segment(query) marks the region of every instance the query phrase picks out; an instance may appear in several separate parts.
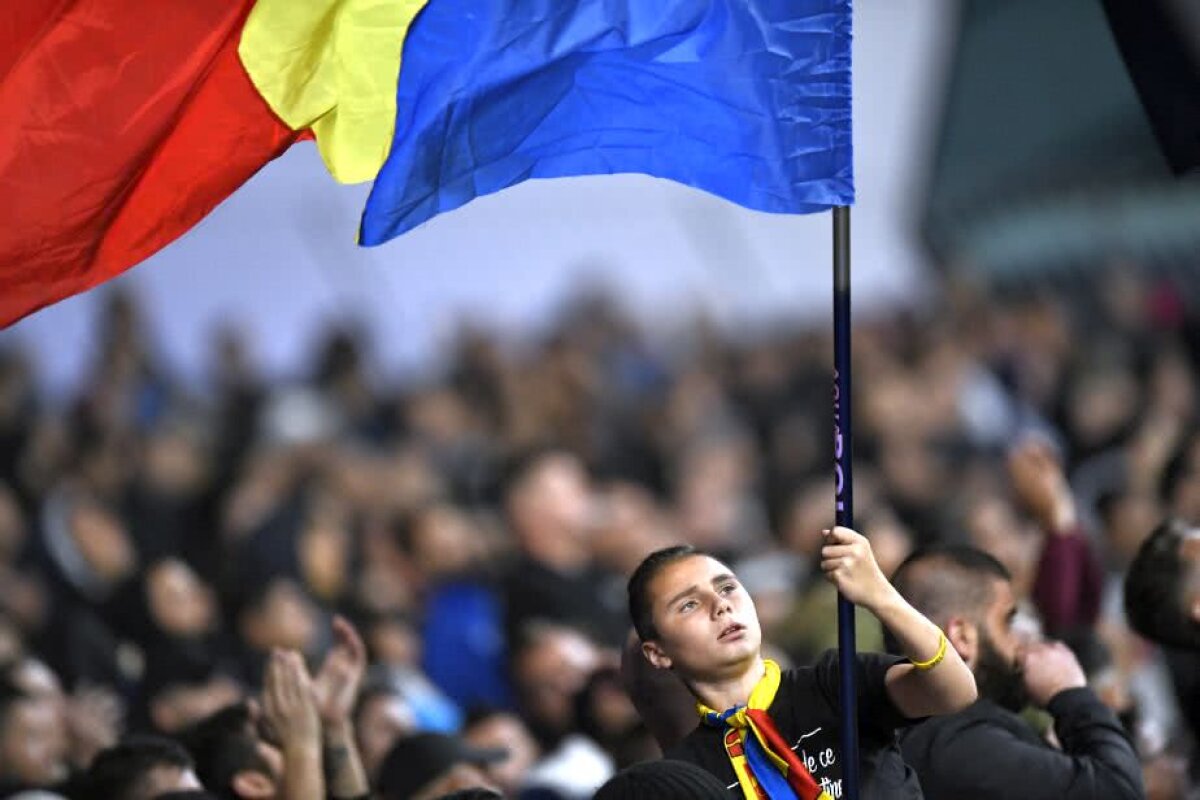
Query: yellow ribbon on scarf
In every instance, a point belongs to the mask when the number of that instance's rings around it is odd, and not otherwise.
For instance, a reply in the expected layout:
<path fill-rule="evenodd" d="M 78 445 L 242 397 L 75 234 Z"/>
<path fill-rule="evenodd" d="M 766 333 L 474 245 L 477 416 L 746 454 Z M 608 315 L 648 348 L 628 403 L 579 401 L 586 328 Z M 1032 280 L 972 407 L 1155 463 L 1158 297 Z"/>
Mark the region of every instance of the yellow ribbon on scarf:
<path fill-rule="evenodd" d="M 764 673 L 751 692 L 746 705 L 720 712 L 697 702 L 697 710 L 703 720 L 710 726 L 724 726 L 724 745 L 745 800 L 761 800 L 766 797 L 776 800 L 775 794 L 768 789 L 769 784 L 780 785 L 779 780 L 769 775 L 755 774 L 755 765 L 760 772 L 773 767 L 799 800 L 831 800 L 829 794 L 821 790 L 809 772 L 786 744 L 767 713 L 777 694 L 781 680 L 781 671 L 777 663 L 769 659 L 764 661 Z M 770 766 L 753 764 L 748 752 L 751 747 L 761 751 L 769 761 Z M 753 734 L 757 748 L 747 746 L 747 730 Z"/>

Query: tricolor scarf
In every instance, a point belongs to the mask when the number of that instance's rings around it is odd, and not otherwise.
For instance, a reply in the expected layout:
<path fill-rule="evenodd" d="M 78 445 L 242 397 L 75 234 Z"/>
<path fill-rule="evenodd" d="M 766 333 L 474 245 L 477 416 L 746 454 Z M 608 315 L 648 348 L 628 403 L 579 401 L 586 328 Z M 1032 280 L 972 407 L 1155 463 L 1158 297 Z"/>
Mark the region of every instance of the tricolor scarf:
<path fill-rule="evenodd" d="M 831 800 L 783 738 L 767 712 L 775 697 L 780 684 L 780 668 L 773 660 L 764 660 L 765 673 L 750 693 L 748 705 L 734 707 L 722 713 L 698 703 L 697 709 L 704 723 L 724 730 L 724 746 L 746 800 Z"/>

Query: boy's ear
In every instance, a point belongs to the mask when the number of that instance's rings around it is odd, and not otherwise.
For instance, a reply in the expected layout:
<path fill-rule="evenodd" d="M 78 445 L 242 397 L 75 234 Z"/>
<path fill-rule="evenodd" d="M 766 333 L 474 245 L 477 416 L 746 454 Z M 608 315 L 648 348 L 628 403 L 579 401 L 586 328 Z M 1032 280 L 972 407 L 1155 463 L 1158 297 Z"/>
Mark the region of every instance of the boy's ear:
<path fill-rule="evenodd" d="M 653 641 L 644 641 L 641 646 L 642 652 L 644 656 L 651 665 L 658 669 L 671 669 L 672 665 L 671 659 L 663 650 L 657 642 Z"/>

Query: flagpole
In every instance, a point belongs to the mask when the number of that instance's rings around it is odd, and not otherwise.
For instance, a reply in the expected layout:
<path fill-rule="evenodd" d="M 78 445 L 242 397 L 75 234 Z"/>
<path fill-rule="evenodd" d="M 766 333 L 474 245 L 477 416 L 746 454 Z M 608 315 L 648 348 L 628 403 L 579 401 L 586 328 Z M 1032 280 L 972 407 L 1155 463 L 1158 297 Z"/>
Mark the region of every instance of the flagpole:
<path fill-rule="evenodd" d="M 851 292 L 850 267 L 850 207 L 838 206 L 833 208 L 834 361 L 834 432 L 836 525 L 853 528 L 851 380 Z M 839 593 L 838 604 L 838 618 L 843 796 L 847 800 L 859 800 L 859 767 L 856 662 L 855 606 Z"/>

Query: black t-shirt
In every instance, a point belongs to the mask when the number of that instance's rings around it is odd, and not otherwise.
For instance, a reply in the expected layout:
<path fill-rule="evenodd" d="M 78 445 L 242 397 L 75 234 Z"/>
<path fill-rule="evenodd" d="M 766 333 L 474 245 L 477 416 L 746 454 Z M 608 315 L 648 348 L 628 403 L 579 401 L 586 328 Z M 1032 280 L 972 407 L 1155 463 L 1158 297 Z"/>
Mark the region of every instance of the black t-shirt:
<path fill-rule="evenodd" d="M 840 682 L 837 651 L 826 651 L 813 666 L 783 671 L 778 692 L 768 711 L 778 730 L 823 788 L 834 799 L 842 797 L 842 774 L 840 760 L 839 688 Z M 886 655 L 869 653 L 859 654 L 857 668 L 861 796 L 863 800 L 920 800 L 922 793 L 916 775 L 903 761 L 897 743 L 896 729 L 912 724 L 892 703 L 886 691 L 885 676 L 888 669 L 904 659 Z M 695 763 L 721 779 L 735 797 L 741 794 L 737 779 L 724 748 L 722 730 L 701 725 L 667 753 L 666 757 Z"/>

